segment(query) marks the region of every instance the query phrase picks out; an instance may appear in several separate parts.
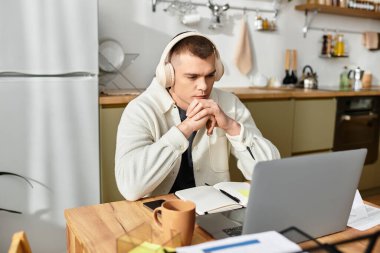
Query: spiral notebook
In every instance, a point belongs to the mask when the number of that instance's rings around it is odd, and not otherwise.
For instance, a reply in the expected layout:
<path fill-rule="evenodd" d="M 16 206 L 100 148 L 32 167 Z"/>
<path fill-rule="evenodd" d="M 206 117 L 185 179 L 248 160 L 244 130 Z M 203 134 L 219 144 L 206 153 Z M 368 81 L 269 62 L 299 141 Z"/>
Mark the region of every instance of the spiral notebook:
<path fill-rule="evenodd" d="M 185 200 L 189 200 L 193 201 L 196 205 L 196 213 L 200 215 L 211 213 L 219 212 L 241 208 L 247 206 L 248 200 L 248 196 L 250 188 L 250 184 L 245 182 L 221 182 L 212 186 L 208 185 L 195 187 L 182 190 L 174 192 L 178 198 Z"/>

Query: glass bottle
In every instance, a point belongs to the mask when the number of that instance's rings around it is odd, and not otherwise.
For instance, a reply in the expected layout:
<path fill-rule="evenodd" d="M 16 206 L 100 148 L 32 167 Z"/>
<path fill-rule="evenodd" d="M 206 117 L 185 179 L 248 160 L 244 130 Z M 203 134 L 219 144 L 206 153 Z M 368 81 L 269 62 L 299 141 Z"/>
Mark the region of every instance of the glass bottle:
<path fill-rule="evenodd" d="M 327 55 L 330 56 L 332 55 L 334 51 L 332 50 L 334 50 L 333 39 L 332 34 L 327 34 Z"/>
<path fill-rule="evenodd" d="M 328 48 L 327 50 L 328 43 L 327 39 L 328 39 L 327 35 L 323 35 L 322 47 L 321 54 L 321 55 L 326 56 L 328 55 Z"/>
<path fill-rule="evenodd" d="M 343 89 L 349 89 L 349 86 L 350 82 L 349 84 L 348 70 L 347 66 L 344 66 L 344 69 L 340 75 L 340 88 Z"/>
<path fill-rule="evenodd" d="M 269 23 L 268 19 L 264 18 L 266 19 L 263 19 L 262 28 L 264 30 L 269 30 Z"/>
<path fill-rule="evenodd" d="M 334 48 L 334 55 L 337 56 L 344 56 L 345 51 L 345 47 L 343 39 L 343 34 L 337 34 L 336 36 L 336 40 Z"/>

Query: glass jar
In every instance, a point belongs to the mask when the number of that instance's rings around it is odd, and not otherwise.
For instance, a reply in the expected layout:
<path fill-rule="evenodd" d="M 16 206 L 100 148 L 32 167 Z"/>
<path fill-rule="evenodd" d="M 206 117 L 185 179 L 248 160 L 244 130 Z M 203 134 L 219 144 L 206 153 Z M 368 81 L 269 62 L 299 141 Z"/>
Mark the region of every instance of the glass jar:
<path fill-rule="evenodd" d="M 261 16 L 256 16 L 255 20 L 254 25 L 257 31 L 258 30 L 262 30 L 263 28 L 263 20 Z"/>

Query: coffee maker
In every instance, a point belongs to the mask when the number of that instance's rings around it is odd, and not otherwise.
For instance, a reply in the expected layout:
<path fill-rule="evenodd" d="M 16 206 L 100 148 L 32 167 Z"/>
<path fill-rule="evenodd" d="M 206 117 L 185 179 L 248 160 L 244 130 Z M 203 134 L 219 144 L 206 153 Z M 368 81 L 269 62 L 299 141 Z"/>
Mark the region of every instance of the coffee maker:
<path fill-rule="evenodd" d="M 348 77 L 350 81 L 351 86 L 353 90 L 360 90 L 362 87 L 362 79 L 364 72 L 364 70 L 361 70 L 360 67 L 356 67 L 358 68 L 353 69 L 348 72 Z"/>

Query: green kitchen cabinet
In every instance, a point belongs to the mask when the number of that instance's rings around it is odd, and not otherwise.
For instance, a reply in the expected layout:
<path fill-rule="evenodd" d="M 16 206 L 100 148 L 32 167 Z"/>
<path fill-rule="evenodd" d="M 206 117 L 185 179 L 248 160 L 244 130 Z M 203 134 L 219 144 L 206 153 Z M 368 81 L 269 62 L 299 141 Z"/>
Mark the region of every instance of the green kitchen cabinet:
<path fill-rule="evenodd" d="M 335 122 L 336 110 L 336 99 L 334 98 L 322 99 L 305 99 L 303 100 L 299 99 L 295 100 L 294 107 L 294 124 L 293 133 L 292 154 L 296 154 L 312 152 L 330 151 L 333 146 Z"/>
<path fill-rule="evenodd" d="M 121 200 L 124 200 L 117 187 L 115 177 L 115 173 L 114 169 L 115 165 L 114 160 L 115 156 L 116 142 L 116 138 L 117 130 L 121 115 L 126 105 L 122 105 L 120 106 L 101 106 L 99 112 L 100 110 L 100 147 L 101 169 L 100 175 L 101 179 L 101 186 L 100 184 L 101 192 L 101 202 L 103 203 Z"/>
<path fill-rule="evenodd" d="M 293 111 L 294 104 L 294 100 L 263 100 L 261 101 L 244 101 L 244 103 L 250 111 L 255 122 L 257 126 L 265 138 L 271 141 L 279 150 L 282 157 L 287 157 L 291 156 L 292 138 L 293 131 L 293 127 L 294 109 Z"/>
<path fill-rule="evenodd" d="M 259 130 L 260 130 L 264 137 L 271 141 L 278 149 L 282 157 L 286 157 L 291 156 L 292 137 L 293 125 L 293 116 L 294 112 L 293 107 L 294 101 L 289 99 L 287 100 L 245 100 L 244 103 L 251 113 L 254 120 Z M 230 169 L 231 179 L 233 181 L 243 181 L 245 180 L 239 169 L 237 169 L 236 160 L 233 156 L 231 156 L 229 165 Z"/>

